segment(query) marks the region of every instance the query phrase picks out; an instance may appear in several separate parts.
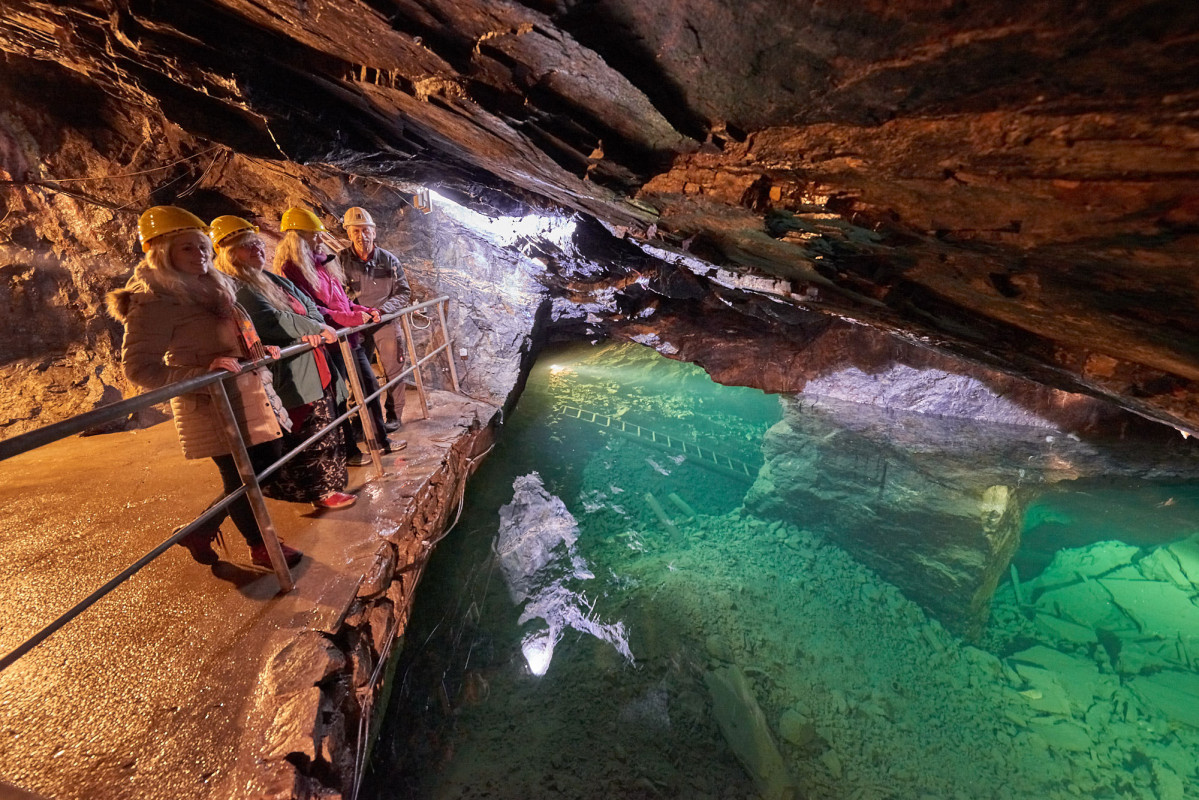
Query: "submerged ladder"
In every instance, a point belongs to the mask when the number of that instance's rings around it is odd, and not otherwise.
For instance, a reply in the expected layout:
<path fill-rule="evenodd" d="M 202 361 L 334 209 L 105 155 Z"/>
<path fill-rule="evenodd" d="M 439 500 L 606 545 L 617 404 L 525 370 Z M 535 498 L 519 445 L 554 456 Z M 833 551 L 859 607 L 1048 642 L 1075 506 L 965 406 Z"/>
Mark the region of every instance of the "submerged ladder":
<path fill-rule="evenodd" d="M 559 409 L 564 415 L 573 418 L 634 437 L 642 442 L 696 457 L 690 463 L 711 468 L 749 482 L 756 480 L 757 470 L 745 462 L 709 448 L 660 432 L 612 416 L 570 405 L 560 405 Z"/>

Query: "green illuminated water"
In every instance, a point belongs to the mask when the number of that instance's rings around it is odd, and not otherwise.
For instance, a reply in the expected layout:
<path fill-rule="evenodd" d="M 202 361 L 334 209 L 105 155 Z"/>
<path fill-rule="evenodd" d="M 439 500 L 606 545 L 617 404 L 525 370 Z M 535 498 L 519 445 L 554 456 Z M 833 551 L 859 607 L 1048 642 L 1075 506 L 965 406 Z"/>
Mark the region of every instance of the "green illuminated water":
<path fill-rule="evenodd" d="M 821 508 L 788 507 L 786 520 L 761 520 L 742 504 L 763 463 L 763 439 L 784 415 L 778 397 L 713 384 L 701 370 L 631 344 L 565 347 L 541 357 L 496 446 L 472 482 L 458 527 L 440 544 L 422 584 L 364 796 L 434 798 L 982 798 L 1199 798 L 1199 611 L 1192 602 L 1199 585 L 1199 494 L 1196 483 L 1093 485 L 1067 492 L 1038 489 L 1024 516 L 1024 546 L 1015 556 L 1023 604 L 1008 579 L 995 594 L 991 623 L 975 647 L 954 636 L 904 595 L 833 543 L 827 532 L 869 509 L 897 508 L 909 486 L 897 463 L 888 471 L 847 445 L 840 454 L 865 483 L 823 489 Z M 536 548 L 537 514 L 514 515 L 514 482 L 533 473 L 576 523 L 548 553 Z M 841 432 L 820 429 L 817 444 L 835 450 Z M 1013 487 L 1027 478 L 1013 461 Z M 734 700 L 729 681 L 745 690 Z M 528 482 L 524 498 L 540 496 Z"/>

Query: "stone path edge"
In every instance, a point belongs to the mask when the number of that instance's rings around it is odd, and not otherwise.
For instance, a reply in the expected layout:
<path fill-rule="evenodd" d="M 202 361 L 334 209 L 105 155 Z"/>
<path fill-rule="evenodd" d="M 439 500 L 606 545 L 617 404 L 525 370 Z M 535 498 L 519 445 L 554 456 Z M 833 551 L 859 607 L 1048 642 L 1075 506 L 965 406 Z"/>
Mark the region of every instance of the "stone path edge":
<path fill-rule="evenodd" d="M 397 529 L 383 537 L 354 594 L 334 625 L 279 632 L 266 649 L 271 655 L 265 663 L 254 698 L 250 702 L 236 767 L 211 796 L 218 798 L 351 798 L 379 724 L 372 711 L 385 705 L 390 670 L 386 669 L 403 634 L 426 562 L 457 511 L 471 473 L 495 441 L 495 418 L 472 426 L 452 444 L 438 467 L 409 486 Z"/>

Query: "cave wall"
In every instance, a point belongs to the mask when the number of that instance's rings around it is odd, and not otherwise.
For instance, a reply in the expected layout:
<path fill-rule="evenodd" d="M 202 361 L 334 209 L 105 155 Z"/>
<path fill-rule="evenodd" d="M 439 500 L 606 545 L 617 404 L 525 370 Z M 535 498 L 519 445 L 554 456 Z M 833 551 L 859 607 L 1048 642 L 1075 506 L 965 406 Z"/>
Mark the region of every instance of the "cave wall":
<path fill-rule="evenodd" d="M 860 4 L 770 0 L 752 5 L 706 0 L 647 6 L 622 0 L 532 2 L 309 0 L 219 0 L 201 6 L 133 0 L 14 0 L 0 25 L 5 77 L 104 147 L 123 140 L 121 122 L 149 110 L 191 135 L 249 157 L 334 169 L 387 182 L 426 184 L 477 210 L 513 216 L 557 206 L 602 223 L 612 243 L 589 242 L 595 253 L 639 249 L 622 267 L 629 282 L 657 258 L 678 272 L 688 259 L 724 276 L 721 300 L 749 312 L 776 305 L 775 327 L 792 325 L 799 309 L 852 320 L 1060 389 L 1105 397 L 1139 413 L 1192 432 L 1199 429 L 1199 334 L 1191 312 L 1199 296 L 1189 270 L 1197 255 L 1199 7 L 1175 0 L 1130 0 L 1112 4 L 979 2 L 967 5 L 923 0 Z M 150 127 L 133 146 L 161 160 L 116 159 L 122 165 L 166 164 L 174 152 Z M 196 172 L 182 165 L 170 174 L 186 186 Z"/>
<path fill-rule="evenodd" d="M 138 393 L 120 369 L 121 326 L 104 311 L 104 294 L 123 284 L 141 257 L 135 224 L 142 209 L 156 203 L 178 203 L 206 219 L 232 212 L 259 224 L 271 259 L 281 211 L 294 204 L 312 208 L 345 244 L 339 216 L 350 204 L 369 207 L 380 225 L 379 243 L 402 256 L 419 300 L 449 293 L 452 298 L 447 319 L 455 356 L 465 347 L 471 356 L 458 362 L 464 392 L 498 405 L 506 402 L 530 347 L 529 339 L 543 290 L 528 277 L 530 262 L 518 252 L 480 237 L 438 203 L 428 216 L 413 210 L 411 192 L 329 168 L 246 156 L 190 135 L 153 110 L 133 108 L 78 86 L 79 102 L 89 104 L 95 116 L 86 120 L 34 99 L 63 75 L 48 69 L 42 83 L 0 81 L 5 111 L 0 117 L 0 179 L 7 181 L 0 241 L 0 371 L 0 436 L 11 436 Z M 449 386 L 444 355 L 425 369 L 433 389 Z M 419 339 L 422 354 L 443 342 L 435 324 Z M 134 423 L 160 422 L 162 412 L 143 412 Z"/>
<path fill-rule="evenodd" d="M 380 236 L 380 244 L 399 256 L 414 291 L 414 303 L 446 294 L 451 298 L 448 314 L 453 358 L 462 392 L 499 406 L 506 405 L 535 351 L 534 338 L 541 308 L 547 301 L 548 289 L 536 279 L 540 266 L 515 245 L 515 230 L 525 219 L 511 215 L 489 220 L 451 200 L 434 197 L 431 211 L 425 214 L 406 206 L 403 217 L 393 220 L 390 234 Z M 443 344 L 435 323 L 417 319 L 413 324 L 418 357 Z M 450 388 L 449 371 L 441 355 L 425 377 L 434 388 Z M 431 311 L 426 317 L 436 320 Z"/>

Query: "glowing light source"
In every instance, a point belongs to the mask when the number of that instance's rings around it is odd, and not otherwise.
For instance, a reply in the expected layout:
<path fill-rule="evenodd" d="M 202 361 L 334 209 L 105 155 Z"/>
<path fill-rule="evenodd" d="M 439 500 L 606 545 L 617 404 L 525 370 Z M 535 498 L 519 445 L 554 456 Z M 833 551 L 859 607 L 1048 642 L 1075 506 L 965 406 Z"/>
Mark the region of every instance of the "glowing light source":
<path fill-rule="evenodd" d="M 529 215 L 523 217 L 507 216 L 492 218 L 476 212 L 432 191 L 431 196 L 437 200 L 437 208 L 460 223 L 471 228 L 481 236 L 505 247 L 515 245 L 519 239 L 534 240 L 541 239 L 549 242 L 561 249 L 567 249 L 576 226 L 575 220 L 566 216 L 551 216 Z M 543 258 L 538 264 L 544 269 L 545 263 Z"/>
<path fill-rule="evenodd" d="M 522 652 L 531 673 L 536 676 L 541 676 L 546 673 L 552 659 L 555 642 L 555 638 L 550 630 L 539 634 L 530 635 L 522 642 Z"/>

